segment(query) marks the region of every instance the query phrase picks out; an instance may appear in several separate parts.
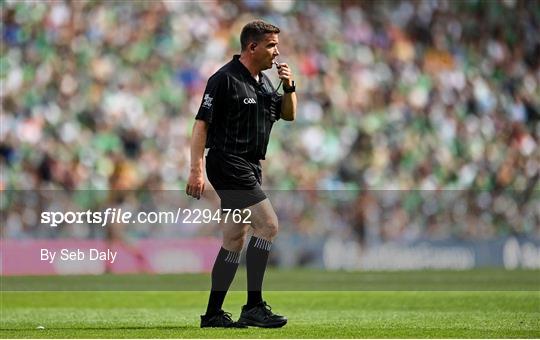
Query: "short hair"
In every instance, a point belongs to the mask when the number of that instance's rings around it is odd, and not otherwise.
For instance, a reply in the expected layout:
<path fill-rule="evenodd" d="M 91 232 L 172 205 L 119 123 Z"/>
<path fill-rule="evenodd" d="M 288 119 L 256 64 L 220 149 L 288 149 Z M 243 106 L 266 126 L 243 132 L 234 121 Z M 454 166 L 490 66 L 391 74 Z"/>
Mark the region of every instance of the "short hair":
<path fill-rule="evenodd" d="M 246 49 L 250 42 L 259 42 L 263 40 L 265 34 L 272 33 L 276 34 L 280 33 L 280 29 L 278 27 L 260 20 L 256 20 L 251 22 L 250 22 L 244 26 L 241 32 L 240 38 L 241 46 L 241 50 L 243 51 Z"/>

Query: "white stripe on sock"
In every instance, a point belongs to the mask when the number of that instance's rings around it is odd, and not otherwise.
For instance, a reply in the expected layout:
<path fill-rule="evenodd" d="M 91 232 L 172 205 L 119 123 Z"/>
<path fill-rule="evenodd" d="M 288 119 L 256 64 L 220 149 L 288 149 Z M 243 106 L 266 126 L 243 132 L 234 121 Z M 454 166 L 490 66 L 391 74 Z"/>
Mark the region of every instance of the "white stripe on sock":
<path fill-rule="evenodd" d="M 225 261 L 225 262 L 234 263 L 238 263 L 240 262 L 239 259 L 240 252 L 236 252 L 228 251 Z"/>
<path fill-rule="evenodd" d="M 261 238 L 255 237 L 255 243 L 252 245 L 256 248 L 262 249 L 265 250 L 270 251 L 272 243 L 269 241 Z"/>

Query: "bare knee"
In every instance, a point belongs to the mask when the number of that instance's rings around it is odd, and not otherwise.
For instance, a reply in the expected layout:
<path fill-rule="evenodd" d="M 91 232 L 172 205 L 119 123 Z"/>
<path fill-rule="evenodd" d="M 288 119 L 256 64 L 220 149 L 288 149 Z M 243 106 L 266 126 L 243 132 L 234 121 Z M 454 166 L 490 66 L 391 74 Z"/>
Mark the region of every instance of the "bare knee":
<path fill-rule="evenodd" d="M 272 241 L 277 236 L 278 230 L 278 219 L 268 199 L 266 199 L 252 207 L 252 226 L 254 230 L 254 234 L 256 237 L 263 238 L 267 240 Z"/>
<path fill-rule="evenodd" d="M 267 240 L 271 241 L 277 236 L 279 228 L 277 219 L 270 219 L 269 221 L 268 219 L 256 234 L 261 237 Z"/>
<path fill-rule="evenodd" d="M 244 245 L 246 238 L 247 234 L 245 230 L 241 230 L 243 231 L 237 233 L 231 234 L 224 234 L 223 241 L 223 247 L 231 251 L 241 251 Z"/>

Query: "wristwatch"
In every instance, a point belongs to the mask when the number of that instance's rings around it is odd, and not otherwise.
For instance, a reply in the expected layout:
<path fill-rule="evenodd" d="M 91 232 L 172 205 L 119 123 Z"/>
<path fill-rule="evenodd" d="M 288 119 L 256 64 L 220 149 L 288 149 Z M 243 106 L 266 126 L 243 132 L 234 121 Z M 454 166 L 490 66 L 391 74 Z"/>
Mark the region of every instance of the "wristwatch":
<path fill-rule="evenodd" d="M 285 86 L 287 85 L 283 84 L 283 89 L 284 93 L 291 93 L 295 92 L 295 82 L 294 79 L 291 83 L 291 86 Z"/>

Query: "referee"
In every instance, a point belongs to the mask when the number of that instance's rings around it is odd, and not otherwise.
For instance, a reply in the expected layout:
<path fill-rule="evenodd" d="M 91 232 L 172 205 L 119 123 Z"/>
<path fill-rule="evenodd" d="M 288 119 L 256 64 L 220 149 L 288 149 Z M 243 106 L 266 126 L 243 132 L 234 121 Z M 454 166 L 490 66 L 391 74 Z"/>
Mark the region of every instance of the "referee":
<path fill-rule="evenodd" d="M 261 188 L 262 170 L 260 162 L 265 156 L 271 130 L 274 123 L 281 118 L 288 121 L 294 120 L 296 113 L 295 83 L 289 66 L 285 63 L 276 64 L 275 59 L 279 54 L 278 47 L 280 28 L 257 19 L 244 26 L 240 35 L 241 52 L 209 78 L 202 102 L 194 124 L 191 143 L 191 168 L 186 190 L 187 194 L 199 199 L 204 190 L 203 156 L 205 147 L 210 149 L 206 157 L 206 175 L 220 198 L 222 209 L 250 209 L 250 225 L 222 219 L 223 243 L 215 261 L 212 272 L 212 284 L 206 314 L 201 316 L 201 327 L 240 327 L 253 326 L 269 328 L 282 327 L 287 323 L 287 318 L 273 313 L 262 297 L 262 284 L 272 242 L 278 231 L 278 219 L 270 202 Z M 247 247 L 246 256 L 247 282 L 247 303 L 243 306 L 238 322 L 232 321 L 230 313 L 222 311 L 222 304 L 238 267 L 240 256 L 249 227 L 253 227 L 253 234 Z M 277 66 L 279 77 L 283 84 L 283 95 L 279 94 L 263 71 L 272 68 L 274 62 Z"/>

